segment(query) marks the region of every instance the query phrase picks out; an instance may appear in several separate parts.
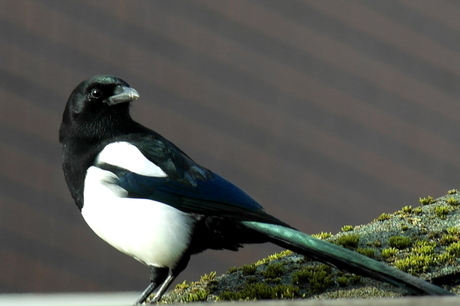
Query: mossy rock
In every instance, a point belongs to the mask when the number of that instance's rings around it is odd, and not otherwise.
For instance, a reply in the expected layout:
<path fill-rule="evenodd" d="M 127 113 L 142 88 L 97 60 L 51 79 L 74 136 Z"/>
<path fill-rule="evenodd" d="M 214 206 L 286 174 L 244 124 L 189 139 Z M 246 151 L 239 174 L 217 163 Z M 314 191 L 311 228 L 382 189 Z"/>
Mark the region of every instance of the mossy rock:
<path fill-rule="evenodd" d="M 321 233 L 313 236 L 344 246 L 365 255 L 397 267 L 402 270 L 442 286 L 460 295 L 460 261 L 460 193 L 453 189 L 446 196 L 436 199 L 429 197 L 420 198 L 421 207 L 404 206 L 398 211 L 391 214 L 385 213 L 368 224 L 359 226 L 344 226 L 339 234 Z M 407 291 L 388 284 L 345 272 L 314 261 L 290 251 L 285 251 L 269 256 L 255 263 L 240 267 L 231 268 L 227 274 L 217 277 L 212 273 L 203 276 L 200 281 L 180 284 L 163 297 L 161 303 L 176 303 L 198 301 L 240 300 L 279 299 L 301 299 L 314 297 L 322 299 L 347 297 L 354 298 L 391 297 L 409 295 Z"/>

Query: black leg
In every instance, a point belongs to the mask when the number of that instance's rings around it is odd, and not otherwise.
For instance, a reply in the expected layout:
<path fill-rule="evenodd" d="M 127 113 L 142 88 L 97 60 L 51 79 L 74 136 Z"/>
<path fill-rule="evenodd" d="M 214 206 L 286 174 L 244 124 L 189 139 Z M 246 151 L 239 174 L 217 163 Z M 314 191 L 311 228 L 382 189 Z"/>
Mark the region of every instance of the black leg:
<path fill-rule="evenodd" d="M 170 285 L 174 280 L 177 276 L 179 274 L 174 275 L 172 272 L 166 279 L 158 290 L 154 297 L 150 300 L 150 304 L 153 304 L 158 302 L 161 298 Z"/>
<path fill-rule="evenodd" d="M 169 287 L 171 284 L 175 279 L 186 267 L 190 259 L 190 255 L 189 254 L 185 254 L 174 268 L 171 269 L 170 273 L 163 282 L 152 300 L 150 300 L 150 303 L 154 303 L 158 302 Z"/>
<path fill-rule="evenodd" d="M 135 305 L 142 305 L 155 289 L 162 285 L 161 288 L 162 288 L 169 277 L 168 274 L 169 272 L 169 268 L 164 267 L 164 268 L 155 267 L 153 266 L 149 266 L 150 270 L 150 276 L 151 282 L 147 288 L 143 291 L 141 295 L 135 303 Z M 155 299 L 157 297 L 158 293 L 155 295 Z"/>

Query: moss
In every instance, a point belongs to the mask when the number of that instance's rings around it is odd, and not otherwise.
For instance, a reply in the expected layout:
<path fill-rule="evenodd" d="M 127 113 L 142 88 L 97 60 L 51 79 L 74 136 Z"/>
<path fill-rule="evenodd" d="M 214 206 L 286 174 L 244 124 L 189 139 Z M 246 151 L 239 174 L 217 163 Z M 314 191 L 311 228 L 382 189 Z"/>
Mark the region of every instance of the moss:
<path fill-rule="evenodd" d="M 285 273 L 286 269 L 282 263 L 276 263 L 272 264 L 269 264 L 266 269 L 266 270 L 262 272 L 262 275 L 266 278 L 273 279 L 281 276 Z"/>
<path fill-rule="evenodd" d="M 351 231 L 354 229 L 354 226 L 350 225 L 346 225 L 342 227 L 341 230 L 342 232 L 346 232 Z"/>
<path fill-rule="evenodd" d="M 294 253 L 290 250 L 284 250 L 284 251 L 270 255 L 263 259 L 256 262 L 255 265 L 261 265 L 269 263 L 270 261 L 277 260 L 289 255 L 293 254 Z"/>
<path fill-rule="evenodd" d="M 430 196 L 428 196 L 424 198 L 420 197 L 419 200 L 420 204 L 423 205 L 427 205 L 431 204 L 435 202 L 434 198 Z"/>
<path fill-rule="evenodd" d="M 349 285 L 348 278 L 347 278 L 343 276 L 339 276 L 341 277 L 337 277 L 336 280 L 337 284 L 341 287 L 345 287 Z"/>
<path fill-rule="evenodd" d="M 336 279 L 337 284 L 341 287 L 345 287 L 350 285 L 354 285 L 359 283 L 362 281 L 362 277 L 358 275 L 352 274 L 343 274 L 345 275 L 338 276 Z"/>
<path fill-rule="evenodd" d="M 446 229 L 446 234 L 443 234 L 440 239 L 439 241 L 440 245 L 449 245 L 455 242 L 459 242 L 460 240 L 460 232 L 459 228 L 455 227 L 450 227 Z"/>
<path fill-rule="evenodd" d="M 390 258 L 394 256 L 395 256 L 398 251 L 398 249 L 393 247 L 389 248 L 387 248 L 382 250 L 381 252 L 381 256 L 386 259 Z"/>
<path fill-rule="evenodd" d="M 320 293 L 324 291 L 329 287 L 333 285 L 334 283 L 333 277 L 331 273 L 332 269 L 330 266 L 322 264 L 317 266 L 311 267 L 306 267 L 292 274 L 292 283 L 300 285 L 308 285 L 308 289 L 310 293 L 315 294 Z"/>
<path fill-rule="evenodd" d="M 264 283 L 255 283 L 244 286 L 241 290 L 235 291 L 225 291 L 220 294 L 219 300 L 250 300 L 273 299 L 293 299 L 299 293 L 299 288 L 295 286 L 289 285 L 284 285 L 270 286 Z"/>
<path fill-rule="evenodd" d="M 460 203 L 455 197 L 450 197 L 446 199 L 446 202 L 448 205 L 455 206 L 459 205 Z"/>
<path fill-rule="evenodd" d="M 427 235 L 429 232 L 427 228 L 425 227 L 421 227 L 419 230 L 419 234 L 422 235 Z"/>
<path fill-rule="evenodd" d="M 439 241 L 440 245 L 447 246 L 445 245 L 449 245 L 454 242 L 459 240 L 459 237 L 456 235 L 446 234 L 442 236 Z"/>
<path fill-rule="evenodd" d="M 405 252 L 404 255 L 406 257 L 394 261 L 394 266 L 399 269 L 406 272 L 413 274 L 417 274 L 429 271 L 433 267 L 436 265 L 452 262 L 455 256 L 446 249 L 446 252 L 438 255 L 435 251 L 438 246 L 436 242 L 427 240 L 419 240 L 414 242 L 412 247 L 409 253 Z M 459 248 L 459 256 L 460 254 L 460 246 Z"/>
<path fill-rule="evenodd" d="M 450 263 L 452 264 L 456 262 L 456 259 L 457 257 L 447 252 L 442 253 L 437 256 L 437 261 L 442 264 L 446 264 Z"/>
<path fill-rule="evenodd" d="M 391 237 L 390 237 L 388 242 L 390 246 L 391 247 L 399 249 L 403 249 L 406 248 L 412 244 L 412 242 L 410 238 L 409 237 L 401 236 L 393 236 Z"/>
<path fill-rule="evenodd" d="M 204 274 L 202 277 L 201 275 L 200 282 L 209 282 L 215 279 L 216 277 L 216 272 L 214 271 L 211 272 L 207 274 Z"/>
<path fill-rule="evenodd" d="M 256 273 L 257 269 L 257 268 L 256 264 L 251 264 L 249 265 L 245 265 L 241 267 L 242 274 L 245 276 L 250 275 L 254 275 Z"/>
<path fill-rule="evenodd" d="M 446 219 L 447 215 L 450 211 L 450 208 L 446 206 L 439 206 L 435 208 L 435 212 L 437 216 L 441 219 Z"/>
<path fill-rule="evenodd" d="M 210 293 L 210 288 L 209 284 L 215 277 L 215 272 L 211 272 L 202 276 L 199 282 L 194 282 L 188 283 L 185 281 L 175 286 L 175 290 L 182 292 L 179 299 L 181 303 L 196 302 L 202 301 L 206 301 Z M 167 298 L 165 299 L 163 298 L 160 303 L 162 304 L 169 303 Z M 209 285 L 204 287 L 200 284 L 206 283 Z"/>
<path fill-rule="evenodd" d="M 316 238 L 324 240 L 325 239 L 332 237 L 332 233 L 330 232 L 322 232 L 318 234 L 313 234 L 312 236 Z"/>
<path fill-rule="evenodd" d="M 247 283 L 250 284 L 248 283 L 253 283 L 258 282 L 258 277 L 256 276 L 246 276 L 246 278 L 245 278 Z"/>
<path fill-rule="evenodd" d="M 436 263 L 436 257 L 431 254 L 427 255 L 410 255 L 402 259 L 399 259 L 394 262 L 395 267 L 401 270 L 412 274 L 416 274 L 428 271 L 431 266 Z"/>
<path fill-rule="evenodd" d="M 412 211 L 412 206 L 408 205 L 410 206 L 404 206 L 401 210 L 402 212 L 407 213 L 411 213 Z"/>
<path fill-rule="evenodd" d="M 209 291 L 205 289 L 201 288 L 199 289 L 197 289 L 192 292 L 188 293 L 186 296 L 181 299 L 181 302 L 187 303 L 189 302 L 193 302 L 206 301 L 208 296 L 209 296 Z"/>
<path fill-rule="evenodd" d="M 337 244 L 348 248 L 352 248 L 363 255 L 384 260 L 399 269 L 415 275 L 433 271 L 441 268 L 447 271 L 453 266 L 457 267 L 460 256 L 460 225 L 442 229 L 445 222 L 438 220 L 440 214 L 446 216 L 437 206 L 448 212 L 452 212 L 460 206 L 452 203 L 460 200 L 460 195 L 456 189 L 455 192 L 437 201 L 430 197 L 421 200 L 426 205 L 436 202 L 438 204 L 427 207 L 421 206 L 417 207 L 405 206 L 393 214 L 383 214 L 377 219 L 381 221 L 395 219 L 390 222 L 371 224 L 389 231 L 391 237 L 384 235 L 368 237 L 365 226 L 354 227 L 350 225 L 346 225 L 341 228 L 343 232 L 329 240 Z M 203 277 L 208 283 L 188 283 L 184 282 L 176 286 L 179 292 L 176 302 L 184 301 L 199 301 L 216 299 L 225 300 L 243 300 L 266 299 L 295 298 L 307 297 L 313 294 L 319 294 L 330 288 L 345 287 L 361 282 L 361 277 L 356 275 L 335 270 L 326 265 L 321 265 L 315 262 L 305 263 L 303 257 L 296 256 L 291 259 L 281 260 L 284 256 L 292 254 L 292 251 L 284 251 L 265 258 L 254 264 L 229 269 L 229 279 L 233 282 L 225 281 L 223 287 L 218 286 L 212 275 Z M 329 239 L 333 234 L 323 232 L 312 236 L 321 239 Z M 402 235 L 397 230 L 408 231 Z M 366 233 L 361 237 L 361 229 Z M 290 279 L 293 283 L 287 286 Z M 220 290 L 228 290 L 222 294 Z"/>
<path fill-rule="evenodd" d="M 413 243 L 413 248 L 421 247 L 426 246 L 436 247 L 436 245 L 437 245 L 435 241 L 427 240 L 418 240 Z"/>
<path fill-rule="evenodd" d="M 227 273 L 230 274 L 235 273 L 240 269 L 237 267 L 232 267 L 228 269 Z"/>
<path fill-rule="evenodd" d="M 378 221 L 382 221 L 389 220 L 391 218 L 391 214 L 386 213 L 382 213 L 376 220 Z"/>
<path fill-rule="evenodd" d="M 460 257 L 460 242 L 455 242 L 446 247 L 446 249 L 445 249 L 447 253 L 452 255 L 456 257 Z"/>
<path fill-rule="evenodd" d="M 176 285 L 175 288 L 175 289 L 182 290 L 188 289 L 190 286 L 189 282 L 188 284 L 187 281 L 184 280 L 182 283 Z"/>
<path fill-rule="evenodd" d="M 455 189 L 451 189 L 453 190 L 449 190 L 448 193 L 450 195 L 458 193 L 457 192 L 457 190 Z"/>
<path fill-rule="evenodd" d="M 416 242 L 415 243 L 413 247 L 412 246 L 411 252 L 418 255 L 426 255 L 433 254 L 436 246 L 436 243 L 434 242 L 430 242 L 425 240 L 421 240 Z"/>
<path fill-rule="evenodd" d="M 373 242 L 367 244 L 373 246 L 374 246 L 378 248 L 380 248 L 382 246 L 382 242 L 378 239 L 377 239 Z"/>
<path fill-rule="evenodd" d="M 369 248 L 357 248 L 356 251 L 357 252 L 361 254 L 371 258 L 375 258 L 375 249 Z"/>
<path fill-rule="evenodd" d="M 452 227 L 450 227 L 446 229 L 446 231 L 448 234 L 455 235 L 459 235 L 460 233 L 460 229 L 458 227 L 454 226 Z"/>
<path fill-rule="evenodd" d="M 345 234 L 347 235 L 343 235 L 337 238 L 334 242 L 335 243 L 344 247 L 349 248 L 355 248 L 357 247 L 359 243 L 360 237 L 358 234 Z"/>

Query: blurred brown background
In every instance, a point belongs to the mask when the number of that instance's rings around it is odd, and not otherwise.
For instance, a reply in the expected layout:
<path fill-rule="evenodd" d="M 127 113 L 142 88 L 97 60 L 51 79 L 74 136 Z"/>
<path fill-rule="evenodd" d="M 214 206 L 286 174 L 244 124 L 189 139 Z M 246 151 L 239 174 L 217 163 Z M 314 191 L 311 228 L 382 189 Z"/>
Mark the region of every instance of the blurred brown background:
<path fill-rule="evenodd" d="M 141 99 L 133 104 L 133 117 L 169 138 L 197 161 L 241 186 L 273 214 L 305 232 L 338 231 L 342 225 L 367 223 L 384 212 L 392 212 L 405 205 L 417 205 L 419 196 L 440 196 L 449 189 L 460 187 L 459 103 L 460 79 L 460 3 L 456 1 L 399 1 L 395 0 L 349 1 L 39 1 L 0 1 L 0 292 L 31 292 L 141 290 L 148 284 L 148 272 L 145 267 L 114 249 L 94 235 L 83 221 L 66 188 L 60 166 L 60 146 L 56 137 L 67 96 L 80 81 L 96 74 L 113 74 L 123 78 L 141 93 Z M 270 245 L 246 247 L 242 252 L 207 252 L 193 259 L 178 281 L 197 279 L 200 274 L 214 270 L 222 272 L 232 266 L 250 263 L 279 249 Z"/>

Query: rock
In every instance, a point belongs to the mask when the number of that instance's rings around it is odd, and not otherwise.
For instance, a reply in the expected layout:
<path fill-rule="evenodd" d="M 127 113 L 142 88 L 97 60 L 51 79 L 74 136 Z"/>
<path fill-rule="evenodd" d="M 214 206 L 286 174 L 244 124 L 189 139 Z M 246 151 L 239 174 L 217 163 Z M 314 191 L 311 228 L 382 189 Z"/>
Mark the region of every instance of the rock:
<path fill-rule="evenodd" d="M 314 236 L 349 248 L 441 286 L 455 293 L 460 294 L 460 192 L 452 189 L 446 196 L 436 199 L 430 197 L 420 198 L 420 206 L 414 208 L 407 206 L 392 214 L 383 214 L 368 224 L 357 226 L 344 226 L 341 233 L 334 235 L 323 233 Z M 174 303 L 196 301 L 277 299 L 311 299 L 366 298 L 395 297 L 409 295 L 405 290 L 388 284 L 345 272 L 314 261 L 290 251 L 283 252 L 272 255 L 253 264 L 230 269 L 226 274 L 216 277 L 215 273 L 204 275 L 200 281 L 180 284 L 163 297 L 161 303 Z"/>

